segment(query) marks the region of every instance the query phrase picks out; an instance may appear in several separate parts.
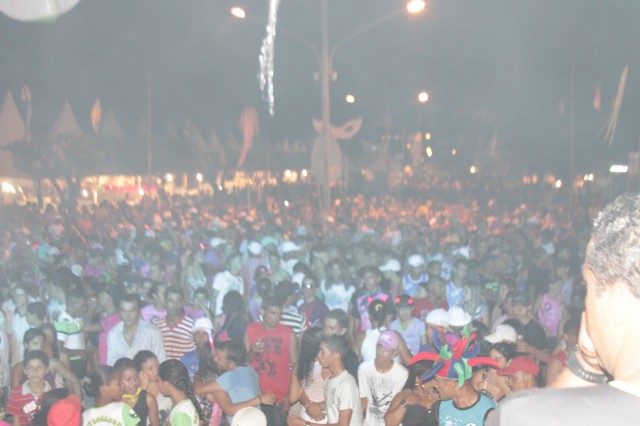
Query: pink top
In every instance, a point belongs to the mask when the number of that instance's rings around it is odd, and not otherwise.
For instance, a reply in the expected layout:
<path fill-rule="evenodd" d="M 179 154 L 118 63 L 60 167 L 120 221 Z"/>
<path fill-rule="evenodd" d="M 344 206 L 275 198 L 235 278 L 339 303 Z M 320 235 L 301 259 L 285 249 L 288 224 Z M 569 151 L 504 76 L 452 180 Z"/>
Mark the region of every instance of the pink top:
<path fill-rule="evenodd" d="M 559 324 L 562 318 L 563 312 L 562 304 L 548 295 L 549 294 L 544 294 L 538 312 L 538 318 L 539 322 L 549 334 L 552 337 L 557 336 Z"/>
<path fill-rule="evenodd" d="M 107 337 L 109 332 L 121 319 L 119 313 L 114 313 L 109 316 L 104 318 L 100 320 L 100 324 L 103 330 L 99 335 L 99 348 L 98 346 L 99 361 L 100 365 L 106 365 L 107 363 L 108 348 L 107 345 Z"/>
<path fill-rule="evenodd" d="M 166 310 L 159 311 L 153 304 L 150 304 L 141 309 L 140 313 L 143 320 L 148 321 L 146 322 L 154 323 L 155 320 L 165 318 L 167 314 Z"/>

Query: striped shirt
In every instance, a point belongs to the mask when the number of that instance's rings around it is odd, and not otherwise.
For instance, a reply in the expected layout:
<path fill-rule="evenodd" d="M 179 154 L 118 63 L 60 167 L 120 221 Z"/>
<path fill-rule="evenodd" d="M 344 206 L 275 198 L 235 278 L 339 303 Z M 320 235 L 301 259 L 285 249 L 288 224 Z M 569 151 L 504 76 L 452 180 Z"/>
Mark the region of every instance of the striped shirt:
<path fill-rule="evenodd" d="M 157 319 L 155 322 L 156 327 L 159 329 L 162 335 L 167 358 L 179 360 L 187 353 L 195 349 L 195 345 L 193 339 L 193 332 L 194 320 L 184 314 L 180 321 L 173 326 L 169 326 L 166 318 Z"/>
<path fill-rule="evenodd" d="M 281 317 L 279 323 L 286 326 L 291 328 L 296 335 L 303 333 L 306 329 L 306 320 L 305 316 L 299 314 L 288 310 L 284 310 Z"/>
<path fill-rule="evenodd" d="M 31 391 L 27 381 L 21 385 L 14 387 L 9 396 L 6 411 L 7 413 L 12 415 L 19 420 L 19 424 L 23 426 L 29 426 L 33 424 L 32 421 L 33 415 L 39 410 L 41 400 L 45 393 L 51 390 L 49 383 L 45 382 L 44 385 L 44 392 L 38 396 L 35 396 Z"/>

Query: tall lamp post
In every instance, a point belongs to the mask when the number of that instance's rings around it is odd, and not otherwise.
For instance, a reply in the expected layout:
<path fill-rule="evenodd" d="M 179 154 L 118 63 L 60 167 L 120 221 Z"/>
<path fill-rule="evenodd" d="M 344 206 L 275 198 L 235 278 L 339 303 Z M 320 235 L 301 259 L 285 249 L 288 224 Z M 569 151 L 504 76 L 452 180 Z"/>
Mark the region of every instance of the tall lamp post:
<path fill-rule="evenodd" d="M 322 42 L 319 58 L 322 101 L 322 135 L 324 148 L 322 189 L 323 193 L 323 206 L 325 219 L 329 214 L 331 206 L 329 166 L 330 162 L 330 129 L 331 125 L 330 114 L 330 77 L 333 71 L 333 59 L 338 49 L 346 43 L 402 13 L 402 9 L 396 9 L 387 14 L 372 21 L 368 24 L 347 35 L 338 41 L 331 48 L 329 44 L 328 21 L 328 0 L 322 0 L 321 9 Z M 411 14 L 419 14 L 426 8 L 425 0 L 407 0 L 406 5 L 406 11 Z M 277 30 L 283 34 L 298 40 L 312 49 L 317 56 L 318 51 L 313 44 L 302 38 L 281 29 Z M 234 16 L 241 19 L 246 19 L 246 13 L 240 7 L 233 7 L 230 12 Z"/>

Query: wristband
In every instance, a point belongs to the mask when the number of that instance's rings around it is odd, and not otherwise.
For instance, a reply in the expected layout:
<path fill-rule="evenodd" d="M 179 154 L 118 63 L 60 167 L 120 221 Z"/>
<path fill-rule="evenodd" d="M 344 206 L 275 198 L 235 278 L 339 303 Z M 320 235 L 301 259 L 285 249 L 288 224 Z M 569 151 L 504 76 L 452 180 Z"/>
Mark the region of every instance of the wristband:
<path fill-rule="evenodd" d="M 577 358 L 575 349 L 567 352 L 566 364 L 567 368 L 575 375 L 581 379 L 588 382 L 596 384 L 606 384 L 608 381 L 608 377 L 604 374 L 593 373 L 585 369 L 579 362 Z"/>
<path fill-rule="evenodd" d="M 408 406 L 408 401 L 406 399 L 402 399 L 400 403 L 401 406 L 405 408 L 406 408 L 407 404 Z"/>

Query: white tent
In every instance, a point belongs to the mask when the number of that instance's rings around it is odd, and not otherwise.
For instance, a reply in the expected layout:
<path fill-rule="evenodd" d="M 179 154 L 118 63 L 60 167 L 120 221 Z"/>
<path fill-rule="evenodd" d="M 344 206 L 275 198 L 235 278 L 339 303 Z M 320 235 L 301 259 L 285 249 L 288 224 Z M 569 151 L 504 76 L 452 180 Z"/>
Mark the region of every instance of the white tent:
<path fill-rule="evenodd" d="M 103 121 L 101 130 L 104 135 L 120 139 L 124 136 L 122 128 L 115 116 L 111 108 L 109 108 Z"/>
<path fill-rule="evenodd" d="M 82 132 L 68 101 L 65 101 L 60 114 L 49 134 L 50 140 L 64 135 L 79 138 L 82 136 Z"/>
<path fill-rule="evenodd" d="M 10 152 L 1 148 L 12 144 L 16 141 L 22 140 L 26 138 L 26 126 L 21 116 L 14 99 L 10 91 L 8 91 L 0 113 L 0 176 L 7 177 L 25 177 L 23 174 L 18 172 L 15 168 L 12 157 Z"/>

